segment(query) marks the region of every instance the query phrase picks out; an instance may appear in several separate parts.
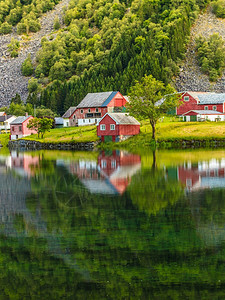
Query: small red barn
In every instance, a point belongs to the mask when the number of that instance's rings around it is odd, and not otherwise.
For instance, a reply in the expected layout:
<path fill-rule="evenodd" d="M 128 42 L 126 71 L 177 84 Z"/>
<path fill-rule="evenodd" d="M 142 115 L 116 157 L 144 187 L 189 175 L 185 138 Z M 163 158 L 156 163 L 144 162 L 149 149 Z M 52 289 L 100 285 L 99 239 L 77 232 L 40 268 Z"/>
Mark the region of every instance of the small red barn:
<path fill-rule="evenodd" d="M 29 122 L 33 117 L 31 116 L 18 116 L 12 123 L 11 121 L 10 127 L 10 131 L 11 137 L 10 135 L 11 140 L 16 140 L 14 139 L 22 138 L 26 136 L 28 136 L 32 134 L 36 134 L 37 132 L 34 130 L 29 129 L 28 130 L 27 125 Z"/>
<path fill-rule="evenodd" d="M 126 139 L 131 136 L 139 134 L 140 130 L 140 124 L 135 118 L 124 113 L 108 113 L 103 116 L 103 117 L 97 124 L 97 135 L 102 138 L 100 139 L 103 141 L 120 141 Z"/>

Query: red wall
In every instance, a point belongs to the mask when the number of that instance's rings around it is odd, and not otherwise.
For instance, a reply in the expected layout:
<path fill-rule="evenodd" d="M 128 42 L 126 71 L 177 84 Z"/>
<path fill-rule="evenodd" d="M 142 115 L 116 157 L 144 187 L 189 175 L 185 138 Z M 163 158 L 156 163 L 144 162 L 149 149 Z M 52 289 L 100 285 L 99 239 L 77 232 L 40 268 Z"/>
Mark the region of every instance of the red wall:
<path fill-rule="evenodd" d="M 33 133 L 34 134 L 38 133 L 34 130 L 28 129 L 27 126 L 28 122 L 34 117 L 30 117 L 21 124 L 15 125 L 10 125 L 10 129 L 11 135 L 29 135 Z M 23 130 L 19 130 L 20 127 L 22 127 L 21 129 Z M 14 130 L 12 130 L 12 127 L 14 127 Z"/>
<path fill-rule="evenodd" d="M 224 112 L 224 106 L 225 104 L 209 104 L 211 105 L 205 104 L 197 104 L 197 100 L 191 96 L 187 91 L 182 97 L 180 101 L 183 102 L 177 109 L 177 115 L 181 115 L 191 110 L 205 110 L 205 106 L 209 107 L 208 108 L 208 110 L 213 110 L 213 106 L 216 106 L 218 111 L 222 113 Z M 187 96 L 189 96 L 189 101 L 184 101 L 184 97 Z"/>
<path fill-rule="evenodd" d="M 118 126 L 114 120 L 108 115 L 106 115 L 103 120 L 102 119 L 97 127 L 97 135 L 100 136 L 106 136 L 110 135 L 111 136 L 115 136 L 119 135 Z M 101 125 L 104 124 L 106 125 L 106 130 L 100 130 L 100 125 Z M 115 124 L 115 130 L 110 130 L 110 124 Z"/>
<path fill-rule="evenodd" d="M 206 104 L 202 105 L 203 104 L 199 105 L 198 106 L 198 110 L 205 110 L 205 106 L 209 107 L 208 108 L 208 110 L 213 110 L 213 106 L 216 106 L 217 108 L 216 110 L 222 113 L 223 113 L 223 104 L 216 104 L 210 105 Z"/>
<path fill-rule="evenodd" d="M 139 134 L 140 130 L 140 125 L 119 125 L 119 135 L 135 135 Z"/>
<path fill-rule="evenodd" d="M 183 102 L 177 109 L 177 115 L 181 115 L 191 110 L 200 110 L 201 108 L 200 109 L 197 103 L 197 99 L 196 101 L 192 96 L 187 93 L 185 93 L 182 97 L 180 101 Z M 189 96 L 189 100 L 188 102 L 184 101 L 184 97 L 186 96 Z"/>
<path fill-rule="evenodd" d="M 140 125 L 127 125 L 119 124 L 121 125 L 116 125 L 116 122 L 115 122 L 109 115 L 105 116 L 103 120 L 102 119 L 97 127 L 97 135 L 100 136 L 107 136 L 130 135 L 134 135 L 139 134 L 140 130 Z M 106 129 L 104 130 L 100 130 L 100 125 L 101 125 L 104 124 L 106 125 Z M 115 124 L 115 130 L 110 130 L 110 124 Z"/>
<path fill-rule="evenodd" d="M 107 106 L 108 107 L 121 107 L 125 106 L 127 102 L 125 98 L 124 98 L 120 92 L 118 92 L 110 102 Z"/>
<path fill-rule="evenodd" d="M 72 118 L 75 113 L 76 119 L 85 119 L 85 115 L 88 113 L 95 113 L 101 113 L 101 117 L 97 117 L 100 118 L 102 117 L 108 112 L 107 107 L 98 107 L 98 112 L 96 112 L 96 108 L 94 107 L 92 107 L 92 108 L 77 108 L 73 115 L 71 116 Z M 81 110 L 83 110 L 83 113 L 81 113 Z M 89 109 L 90 109 L 90 112 L 89 111 Z"/>

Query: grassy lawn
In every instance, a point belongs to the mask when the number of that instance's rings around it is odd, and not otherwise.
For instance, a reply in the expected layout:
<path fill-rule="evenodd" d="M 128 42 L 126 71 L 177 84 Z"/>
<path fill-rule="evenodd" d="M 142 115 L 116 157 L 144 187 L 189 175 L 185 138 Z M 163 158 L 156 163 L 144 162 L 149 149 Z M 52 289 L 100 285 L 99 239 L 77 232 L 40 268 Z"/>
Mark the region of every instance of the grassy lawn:
<path fill-rule="evenodd" d="M 186 122 L 172 121 L 171 122 L 172 118 L 165 118 L 163 121 L 158 123 L 156 127 L 156 140 L 160 142 L 161 141 L 189 140 L 209 140 L 214 138 L 217 139 L 225 139 L 225 122 Z M 134 148 L 134 149 L 147 146 L 151 143 L 151 134 L 152 132 L 151 127 L 147 121 L 142 121 L 142 125 L 140 130 L 140 134 L 131 138 L 128 140 L 121 143 L 120 147 L 124 146 L 129 149 Z"/>
<path fill-rule="evenodd" d="M 45 143 L 68 143 L 73 142 L 77 143 L 81 142 L 98 141 L 99 139 L 97 136 L 96 130 L 96 126 L 85 126 L 83 127 L 71 127 L 65 128 L 51 129 L 50 132 L 46 132 L 43 139 L 39 138 L 38 138 L 37 134 L 33 135 L 23 138 L 24 139 L 30 140 L 34 140 Z"/>
<path fill-rule="evenodd" d="M 9 134 L 0 134 L 0 143 L 3 147 L 7 147 L 9 140 Z"/>
<path fill-rule="evenodd" d="M 170 142 L 182 140 L 209 140 L 214 138 L 217 139 L 225 139 L 225 122 L 179 122 L 173 117 L 166 117 L 156 125 L 156 139 L 159 141 L 170 141 Z M 73 127 L 54 129 L 46 133 L 43 139 L 38 138 L 36 134 L 23 138 L 29 140 L 34 140 L 46 143 L 68 143 L 72 142 L 77 143 L 82 142 L 99 141 L 96 131 L 96 126 Z M 108 148 L 120 148 L 135 149 L 148 147 L 151 143 L 151 133 L 152 131 L 148 121 L 142 121 L 141 131 L 139 135 L 133 137 L 123 142 L 110 144 Z M 3 133 L 0 137 L 0 144 L 6 145 L 9 136 Z"/>

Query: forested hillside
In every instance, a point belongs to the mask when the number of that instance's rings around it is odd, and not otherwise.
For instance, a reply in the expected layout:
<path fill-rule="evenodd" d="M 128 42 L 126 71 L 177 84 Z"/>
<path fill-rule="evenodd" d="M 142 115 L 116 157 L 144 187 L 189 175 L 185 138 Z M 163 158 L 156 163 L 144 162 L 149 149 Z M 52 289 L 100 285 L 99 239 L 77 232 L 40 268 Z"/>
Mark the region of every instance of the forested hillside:
<path fill-rule="evenodd" d="M 29 52 L 34 64 L 34 76 L 28 86 L 30 92 L 27 101 L 37 106 L 44 105 L 61 115 L 69 106 L 78 104 L 83 97 L 89 92 L 116 90 L 126 94 L 134 83 L 145 75 L 151 75 L 167 84 L 178 74 L 180 62 L 184 58 L 191 27 L 200 11 L 205 9 L 210 0 L 125 0 L 116 1 L 108 0 L 71 0 L 67 9 L 62 7 L 70 1 L 46 0 L 25 0 L 21 1 L 5 0 L 0 2 L 0 20 L 1 28 L 13 25 L 17 32 L 13 31 L 10 35 L 2 36 L 0 40 L 1 64 L 0 85 L 1 93 L 0 98 L 1 104 L 9 103 L 10 95 L 15 96 L 15 91 L 21 94 L 23 100 L 25 100 L 27 78 L 21 76 L 19 69 Z M 12 37 L 21 40 L 18 52 L 18 58 L 10 59 L 6 54 L 7 45 Z M 53 20 L 51 16 L 60 16 L 60 21 L 64 10 L 64 25 L 55 20 L 53 25 Z M 29 24 L 28 20 L 33 20 L 40 25 L 33 30 Z M 51 13 L 41 15 L 48 10 L 52 9 L 57 2 L 56 9 Z M 55 30 L 51 35 L 47 29 L 48 21 L 50 28 Z M 34 59 L 36 52 L 39 47 L 40 39 L 42 46 Z M 34 34 L 30 33 L 41 28 L 40 32 Z M 45 31 L 48 35 L 42 39 Z M 56 12 L 60 6 L 60 13 Z M 17 36 L 20 32 L 23 36 Z"/>
<path fill-rule="evenodd" d="M 113 90 L 119 90 L 125 95 L 134 82 L 146 74 L 151 74 L 156 78 L 166 83 L 170 82 L 172 77 L 177 74 L 177 63 L 183 59 L 190 31 L 190 27 L 200 10 L 205 7 L 206 1 L 188 0 L 183 1 L 171 0 L 112 1 L 108 0 L 97 1 L 83 0 L 72 0 L 65 14 L 64 20 L 66 27 L 60 29 L 55 39 L 42 39 L 42 47 L 37 56 L 37 63 L 35 75 L 43 86 L 47 86 L 42 92 L 40 98 L 36 97 L 35 86 L 32 93 L 27 100 L 37 105 L 44 105 L 61 114 L 71 105 L 77 105 L 87 92 Z"/>
<path fill-rule="evenodd" d="M 40 29 L 40 25 L 39 18 L 42 14 L 52 9 L 60 0 L 22 0 L 18 1 L 12 0 L 0 0 L 0 34 L 6 34 L 12 32 L 12 26 L 17 25 L 17 31 L 19 34 L 32 32 L 36 32 Z"/>

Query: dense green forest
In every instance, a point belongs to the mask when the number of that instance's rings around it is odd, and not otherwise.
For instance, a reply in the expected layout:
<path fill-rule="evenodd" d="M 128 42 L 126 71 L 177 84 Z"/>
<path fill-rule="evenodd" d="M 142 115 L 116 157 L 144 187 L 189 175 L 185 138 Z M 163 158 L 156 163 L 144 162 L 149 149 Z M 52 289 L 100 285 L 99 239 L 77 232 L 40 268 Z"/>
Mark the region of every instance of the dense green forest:
<path fill-rule="evenodd" d="M 132 85 L 146 74 L 151 74 L 157 79 L 167 84 L 178 71 L 179 62 L 183 59 L 190 32 L 190 27 L 201 9 L 205 8 L 209 0 L 186 0 L 182 1 L 174 0 L 143 0 L 139 1 L 125 0 L 118 1 L 104 0 L 71 0 L 64 17 L 65 27 L 58 30 L 58 34 L 50 39 L 42 38 L 42 47 L 37 56 L 35 75 L 44 88 L 39 92 L 34 89 L 28 98 L 28 102 L 38 106 L 43 105 L 60 114 L 64 113 L 67 108 L 72 105 L 77 105 L 88 92 L 94 92 L 114 90 L 120 90 L 125 96 Z"/>
<path fill-rule="evenodd" d="M 17 25 L 17 33 L 21 34 L 24 33 L 35 32 L 39 30 L 40 26 L 39 17 L 44 13 L 53 8 L 59 1 L 57 0 L 22 0 L 18 1 L 12 0 L 0 0 L 0 34 L 6 34 L 12 32 L 12 26 Z"/>

